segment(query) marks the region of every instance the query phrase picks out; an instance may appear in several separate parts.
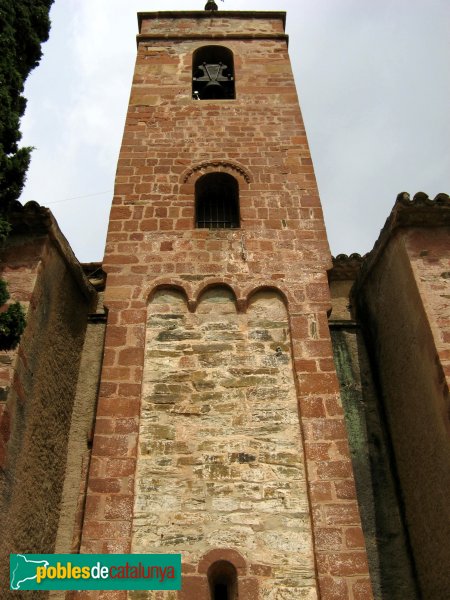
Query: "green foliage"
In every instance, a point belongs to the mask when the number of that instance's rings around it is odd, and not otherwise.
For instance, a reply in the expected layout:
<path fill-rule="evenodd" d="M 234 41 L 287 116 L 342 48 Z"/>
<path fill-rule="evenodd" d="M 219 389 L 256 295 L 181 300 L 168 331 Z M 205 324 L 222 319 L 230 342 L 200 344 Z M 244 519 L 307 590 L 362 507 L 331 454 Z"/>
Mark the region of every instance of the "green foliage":
<path fill-rule="evenodd" d="M 25 313 L 23 308 L 20 303 L 16 302 L 10 305 L 7 309 L 0 313 L 0 350 L 10 350 L 15 348 L 18 344 L 25 327 L 26 323 Z M 8 291 L 6 282 L 0 279 L 0 306 L 2 306 L 9 300 L 10 296 Z"/>
<path fill-rule="evenodd" d="M 21 193 L 25 182 L 26 172 L 29 165 L 31 152 L 32 148 L 28 147 L 17 149 L 15 153 L 9 156 L 0 148 L 0 206 L 9 206 L 14 200 L 18 199 Z"/>
<path fill-rule="evenodd" d="M 5 220 L 0 217 L 0 247 L 4 244 L 11 230 L 11 226 L 8 221 Z"/>
<path fill-rule="evenodd" d="M 30 147 L 18 148 L 21 135 L 19 126 L 26 107 L 26 100 L 22 95 L 25 81 L 30 71 L 38 64 L 42 54 L 41 45 L 48 37 L 50 26 L 49 13 L 53 0 L 0 0 L 0 214 L 0 245 L 4 243 L 11 229 L 6 219 L 9 205 L 18 199 L 23 188 L 32 150 Z M 16 347 L 25 326 L 25 314 L 21 305 L 17 302 L 0 312 L 0 351 Z M 6 283 L 0 279 L 0 307 L 4 307 L 9 298 Z"/>
<path fill-rule="evenodd" d="M 10 350 L 15 348 L 18 344 L 26 324 L 25 313 L 23 307 L 19 302 L 15 302 L 14 304 L 10 305 L 6 311 L 0 314 L 0 350 Z"/>
<path fill-rule="evenodd" d="M 7 289 L 7 285 L 5 281 L 0 279 L 0 307 L 4 305 L 8 300 L 10 296 Z"/>
<path fill-rule="evenodd" d="M 30 71 L 37 66 L 41 57 L 41 43 L 48 38 L 50 25 L 49 12 L 53 0 L 0 0 L 0 197 L 0 209 L 5 209 L 12 201 L 17 200 L 21 193 L 30 159 L 31 148 L 19 148 L 18 143 L 21 138 L 19 126 L 21 117 L 25 111 L 26 101 L 22 95 L 25 81 Z"/>

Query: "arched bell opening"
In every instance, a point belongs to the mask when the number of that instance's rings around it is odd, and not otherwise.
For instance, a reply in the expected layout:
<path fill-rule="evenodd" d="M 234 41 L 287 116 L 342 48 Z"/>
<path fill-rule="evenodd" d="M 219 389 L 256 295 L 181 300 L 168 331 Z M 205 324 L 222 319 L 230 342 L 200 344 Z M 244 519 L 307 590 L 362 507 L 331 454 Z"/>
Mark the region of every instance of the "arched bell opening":
<path fill-rule="evenodd" d="M 236 568 L 230 562 L 222 560 L 214 563 L 208 568 L 208 581 L 210 593 L 210 600 L 237 600 L 238 596 L 238 585 Z"/>
<path fill-rule="evenodd" d="M 192 94 L 194 99 L 202 100 L 213 99 L 235 99 L 234 64 L 233 55 L 232 51 L 225 47 L 212 45 L 199 48 L 194 52 L 193 59 L 192 88 Z"/>

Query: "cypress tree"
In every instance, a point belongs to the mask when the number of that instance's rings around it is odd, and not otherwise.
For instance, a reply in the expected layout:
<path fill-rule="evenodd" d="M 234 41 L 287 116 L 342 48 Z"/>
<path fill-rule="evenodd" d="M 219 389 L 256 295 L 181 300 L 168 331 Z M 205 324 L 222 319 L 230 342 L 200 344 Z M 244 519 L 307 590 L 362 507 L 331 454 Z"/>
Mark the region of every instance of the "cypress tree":
<path fill-rule="evenodd" d="M 37 66 L 42 55 L 41 44 L 48 39 L 50 27 L 49 13 L 53 0 L 0 0 L 0 245 L 4 243 L 10 231 L 8 220 L 8 211 L 12 203 L 18 199 L 24 186 L 26 174 L 29 164 L 32 147 L 18 147 L 21 138 L 20 119 L 25 112 L 26 101 L 23 95 L 25 80 L 32 69 Z M 25 325 L 24 311 L 19 303 L 12 304 L 5 309 L 9 296 L 5 282 L 0 280 L 0 320 L 0 350 L 15 348 Z"/>

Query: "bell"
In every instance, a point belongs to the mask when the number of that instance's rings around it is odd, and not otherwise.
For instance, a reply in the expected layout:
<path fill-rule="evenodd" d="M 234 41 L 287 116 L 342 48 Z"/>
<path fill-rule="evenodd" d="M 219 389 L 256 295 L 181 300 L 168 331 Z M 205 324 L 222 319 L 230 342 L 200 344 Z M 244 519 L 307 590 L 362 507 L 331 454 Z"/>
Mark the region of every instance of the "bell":
<path fill-rule="evenodd" d="M 209 82 L 204 88 L 201 95 L 203 99 L 222 99 L 226 97 L 226 92 L 223 86 L 218 82 L 213 80 Z"/>
<path fill-rule="evenodd" d="M 217 11 L 218 9 L 218 7 L 214 0 L 208 0 L 207 4 L 205 6 L 205 10 Z"/>

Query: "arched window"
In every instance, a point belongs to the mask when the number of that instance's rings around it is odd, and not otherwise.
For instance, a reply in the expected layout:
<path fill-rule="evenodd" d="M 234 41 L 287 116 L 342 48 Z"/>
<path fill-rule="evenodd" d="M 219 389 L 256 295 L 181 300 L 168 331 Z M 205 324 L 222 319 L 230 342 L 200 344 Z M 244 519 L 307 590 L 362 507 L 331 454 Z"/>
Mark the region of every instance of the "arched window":
<path fill-rule="evenodd" d="M 195 51 L 193 56 L 192 91 L 193 98 L 198 100 L 213 99 L 235 99 L 234 66 L 233 55 L 232 51 L 225 47 L 212 45 L 199 48 Z"/>
<path fill-rule="evenodd" d="M 219 229 L 224 228 L 239 228 L 239 188 L 238 183 L 234 177 L 225 173 L 211 173 L 203 176 L 196 182 L 195 189 L 195 200 L 196 208 L 195 213 L 196 227 L 201 228 Z"/>
<path fill-rule="evenodd" d="M 238 596 L 237 572 L 235 567 L 229 561 L 218 561 L 213 563 L 208 570 L 208 578 L 211 600 L 236 600 Z"/>

